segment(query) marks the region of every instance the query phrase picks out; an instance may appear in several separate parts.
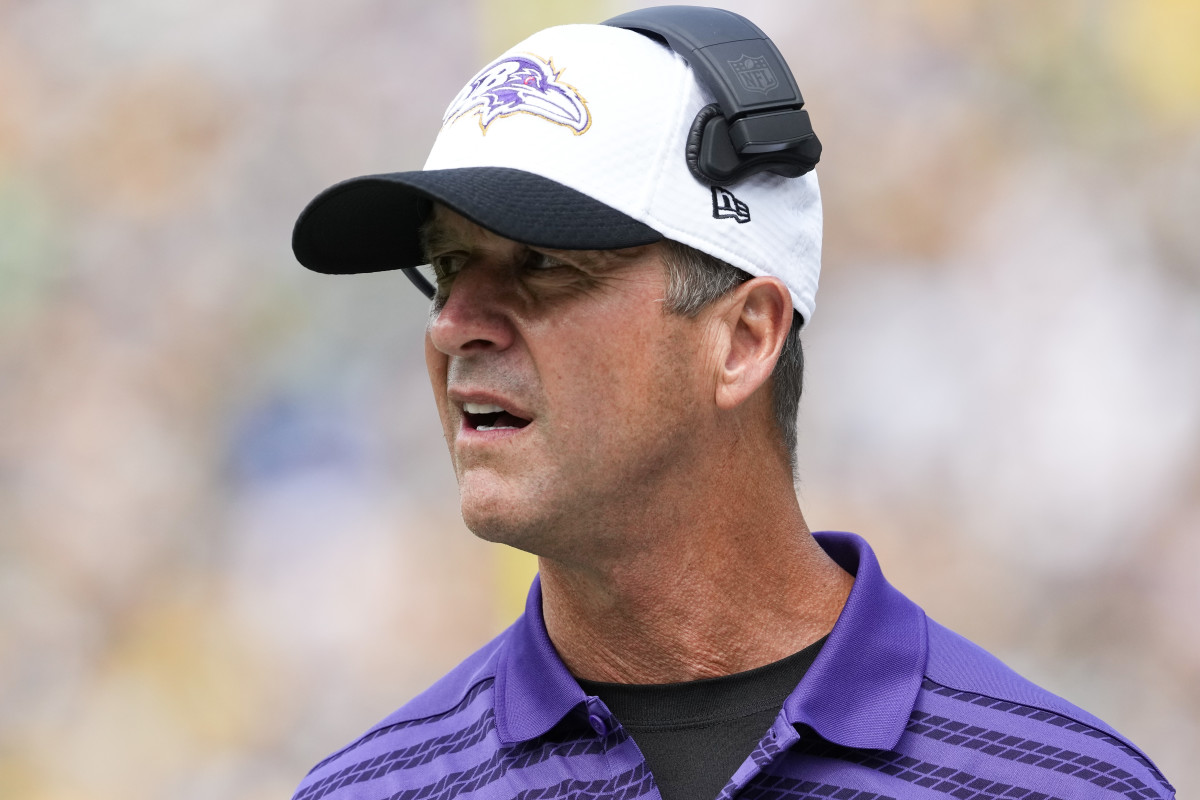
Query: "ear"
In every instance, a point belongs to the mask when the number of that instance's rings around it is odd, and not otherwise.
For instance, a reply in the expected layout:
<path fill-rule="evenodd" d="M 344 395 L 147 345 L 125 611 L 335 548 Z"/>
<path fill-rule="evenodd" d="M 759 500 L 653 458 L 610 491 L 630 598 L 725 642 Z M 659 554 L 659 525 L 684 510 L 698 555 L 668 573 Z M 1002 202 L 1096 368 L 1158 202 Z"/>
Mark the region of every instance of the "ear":
<path fill-rule="evenodd" d="M 768 277 L 756 277 L 742 284 L 725 298 L 726 305 L 722 318 L 726 347 L 724 362 L 719 365 L 716 389 L 716 403 L 723 410 L 731 410 L 746 401 L 769 379 L 790 329 L 793 317 L 790 293 L 780 280 Z"/>

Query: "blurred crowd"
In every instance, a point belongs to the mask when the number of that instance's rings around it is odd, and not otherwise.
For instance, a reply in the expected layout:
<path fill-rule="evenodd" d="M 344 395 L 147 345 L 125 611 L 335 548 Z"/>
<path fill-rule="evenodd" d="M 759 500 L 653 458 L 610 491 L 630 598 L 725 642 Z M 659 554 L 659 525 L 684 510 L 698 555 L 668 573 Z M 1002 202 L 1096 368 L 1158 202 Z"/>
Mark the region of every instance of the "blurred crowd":
<path fill-rule="evenodd" d="M 420 167 L 446 104 L 486 59 L 547 23 L 601 20 L 635 5 L 625 2 L 171 0 L 0 0 L 0 797 L 24 800 L 285 799 L 308 768 L 419 691 L 517 616 L 535 565 L 529 557 L 476 541 L 464 528 L 422 364 L 425 300 L 396 273 L 337 278 L 305 272 L 289 253 L 291 223 L 315 192 L 347 176 Z M 766 29 L 791 63 L 822 141 L 826 236 L 823 283 L 807 340 L 798 491 L 812 527 L 857 530 L 874 544 L 888 577 L 929 611 L 1043 684 L 1106 719 L 1149 753 L 1185 797 L 1200 785 L 1200 295 L 1200 6 L 1188 0 L 744 1 L 726 4 Z"/>

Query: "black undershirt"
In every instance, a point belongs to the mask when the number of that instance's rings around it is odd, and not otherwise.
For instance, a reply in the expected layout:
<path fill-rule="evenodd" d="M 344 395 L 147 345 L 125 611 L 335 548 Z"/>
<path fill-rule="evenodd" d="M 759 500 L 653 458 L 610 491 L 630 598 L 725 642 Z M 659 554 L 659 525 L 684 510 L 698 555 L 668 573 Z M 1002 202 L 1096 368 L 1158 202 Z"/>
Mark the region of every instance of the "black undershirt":
<path fill-rule="evenodd" d="M 664 800 L 702 800 L 715 797 L 771 726 L 787 696 L 794 690 L 824 644 L 825 638 L 782 660 L 749 671 L 721 677 L 671 684 L 637 685 L 578 680 L 585 692 L 601 699 L 639 746 Z"/>

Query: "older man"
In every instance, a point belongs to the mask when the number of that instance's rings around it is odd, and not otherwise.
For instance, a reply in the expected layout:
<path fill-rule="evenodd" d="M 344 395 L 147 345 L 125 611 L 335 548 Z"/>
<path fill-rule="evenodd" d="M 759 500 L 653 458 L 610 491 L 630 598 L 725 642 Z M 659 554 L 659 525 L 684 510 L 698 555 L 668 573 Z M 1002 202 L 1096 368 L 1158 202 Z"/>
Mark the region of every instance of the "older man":
<path fill-rule="evenodd" d="M 565 26 L 540 32 L 483 68 L 452 102 L 424 171 L 354 178 L 314 199 L 297 224 L 294 247 L 304 265 L 329 273 L 430 265 L 437 280 L 425 343 L 428 369 L 460 490 L 462 517 L 476 535 L 537 554 L 540 568 L 522 618 L 438 683 L 309 773 L 295 798 L 883 798 L 1165 798 L 1174 792 L 1149 760 L 1105 723 L 1017 676 L 988 654 L 937 624 L 884 580 L 869 546 L 853 534 L 809 534 L 793 488 L 795 420 L 803 367 L 798 332 L 812 315 L 820 255 L 821 210 L 813 167 L 820 150 L 787 67 L 762 32 L 730 12 L 676 7 L 631 13 L 603 25 Z"/>

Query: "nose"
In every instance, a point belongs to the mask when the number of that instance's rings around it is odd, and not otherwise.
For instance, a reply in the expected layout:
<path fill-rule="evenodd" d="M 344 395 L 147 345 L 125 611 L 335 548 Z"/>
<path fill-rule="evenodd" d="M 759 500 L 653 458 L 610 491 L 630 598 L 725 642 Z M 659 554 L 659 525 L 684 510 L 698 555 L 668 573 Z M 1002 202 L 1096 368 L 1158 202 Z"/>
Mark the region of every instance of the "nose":
<path fill-rule="evenodd" d="M 429 323 L 429 338 L 436 349 L 449 356 L 465 356 L 491 350 L 503 350 L 511 345 L 515 335 L 512 318 L 507 300 L 511 292 L 512 276 L 498 265 L 477 263 L 466 266 L 456 275 L 440 308 L 435 311 Z"/>

